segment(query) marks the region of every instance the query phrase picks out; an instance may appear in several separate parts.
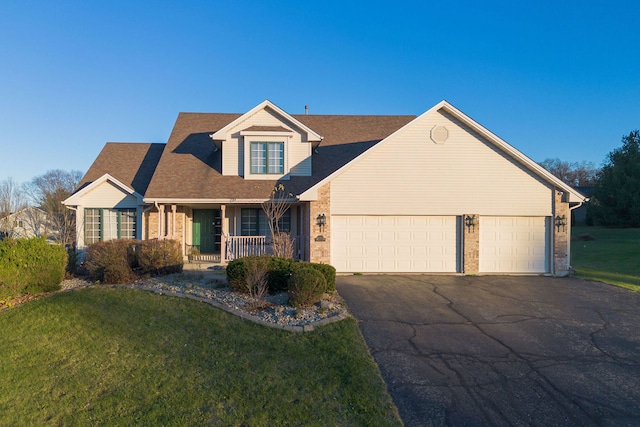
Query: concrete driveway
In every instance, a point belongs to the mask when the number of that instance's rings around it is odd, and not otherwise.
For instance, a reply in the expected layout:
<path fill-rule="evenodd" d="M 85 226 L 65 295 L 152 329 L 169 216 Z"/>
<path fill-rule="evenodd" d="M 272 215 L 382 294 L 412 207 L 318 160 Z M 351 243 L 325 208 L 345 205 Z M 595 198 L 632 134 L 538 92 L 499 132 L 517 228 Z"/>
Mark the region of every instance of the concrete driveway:
<path fill-rule="evenodd" d="M 386 382 L 406 426 L 519 425 L 555 426 L 640 425 L 640 294 L 603 284 L 565 278 L 492 276 L 475 277 L 407 275 L 403 276 L 338 276 L 337 287 L 355 317 Z"/>

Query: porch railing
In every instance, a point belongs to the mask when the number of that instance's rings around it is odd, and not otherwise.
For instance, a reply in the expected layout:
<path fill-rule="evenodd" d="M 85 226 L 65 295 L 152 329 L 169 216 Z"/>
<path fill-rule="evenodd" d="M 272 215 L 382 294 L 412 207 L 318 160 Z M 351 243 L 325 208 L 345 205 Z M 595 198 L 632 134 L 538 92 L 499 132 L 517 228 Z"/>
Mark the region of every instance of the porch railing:
<path fill-rule="evenodd" d="M 226 261 L 231 261 L 235 259 L 247 256 L 254 256 L 267 255 L 272 253 L 271 243 L 271 239 L 266 236 L 222 236 L 226 241 L 226 248 L 225 257 Z M 294 259 L 306 259 L 304 251 L 305 249 L 303 236 L 292 236 L 294 251 Z"/>
<path fill-rule="evenodd" d="M 267 247 L 266 240 L 266 236 L 230 236 L 226 238 L 226 260 L 231 261 L 237 258 L 249 256 L 257 256 L 266 254 Z"/>

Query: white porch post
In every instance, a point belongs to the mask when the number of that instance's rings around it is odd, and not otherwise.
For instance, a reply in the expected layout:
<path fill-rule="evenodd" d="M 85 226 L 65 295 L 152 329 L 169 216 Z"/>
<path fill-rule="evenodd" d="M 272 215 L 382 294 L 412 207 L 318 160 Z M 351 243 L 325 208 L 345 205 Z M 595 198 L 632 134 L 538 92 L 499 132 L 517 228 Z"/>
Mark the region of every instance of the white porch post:
<path fill-rule="evenodd" d="M 158 220 L 158 239 L 161 240 L 164 238 L 164 228 L 165 214 L 165 210 L 164 205 L 159 205 Z"/>
<path fill-rule="evenodd" d="M 176 213 L 177 207 L 174 203 L 174 205 L 171 205 L 172 217 L 172 223 L 171 234 L 170 234 L 172 239 L 175 239 L 176 235 L 176 218 L 177 214 Z"/>
<path fill-rule="evenodd" d="M 228 234 L 228 223 L 226 220 L 226 205 L 222 204 L 221 207 L 221 224 L 222 228 L 221 243 L 220 252 L 221 250 L 220 259 L 221 264 L 224 264 L 226 261 L 226 237 Z"/>

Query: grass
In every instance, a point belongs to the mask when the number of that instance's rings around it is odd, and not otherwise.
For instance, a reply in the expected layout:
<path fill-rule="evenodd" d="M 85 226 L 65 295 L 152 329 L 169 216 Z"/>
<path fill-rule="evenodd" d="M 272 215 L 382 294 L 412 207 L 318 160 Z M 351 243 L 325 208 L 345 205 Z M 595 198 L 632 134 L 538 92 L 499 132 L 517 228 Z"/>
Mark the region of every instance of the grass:
<path fill-rule="evenodd" d="M 0 349 L 0 425 L 163 425 L 167 426 L 222 425 L 401 425 L 395 408 L 354 320 L 350 319 L 322 327 L 311 333 L 294 334 L 249 323 L 222 311 L 192 300 L 162 296 L 138 290 L 104 287 L 62 293 L 1 312 L 0 323 L 2 342 Z"/>
<path fill-rule="evenodd" d="M 576 271 L 576 276 L 585 279 L 599 281 L 612 284 L 636 291 L 640 291 L 640 229 L 612 229 L 600 227 L 573 227 L 571 235 L 575 237 L 586 233 L 596 239 L 589 241 L 573 240 L 571 244 L 571 260 L 572 266 Z"/>

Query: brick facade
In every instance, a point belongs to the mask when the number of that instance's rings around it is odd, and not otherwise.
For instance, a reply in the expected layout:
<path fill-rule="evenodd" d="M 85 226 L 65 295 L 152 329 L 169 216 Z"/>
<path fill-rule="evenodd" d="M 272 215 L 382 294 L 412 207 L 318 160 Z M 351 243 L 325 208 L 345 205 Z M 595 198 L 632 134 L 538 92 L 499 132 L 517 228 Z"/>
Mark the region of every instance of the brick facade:
<path fill-rule="evenodd" d="M 158 239 L 158 213 L 157 209 L 152 211 L 148 211 L 144 213 L 144 229 L 143 238 L 147 240 L 154 239 Z"/>
<path fill-rule="evenodd" d="M 185 229 L 186 217 L 185 208 L 177 205 L 175 217 L 175 231 L 174 228 L 173 213 L 170 205 L 165 207 L 164 218 L 165 223 L 163 228 L 164 232 L 164 236 L 161 238 L 178 240 L 184 248 L 185 236 L 186 238 Z M 143 215 L 143 239 L 149 240 L 159 238 L 158 231 L 159 211 L 155 210 L 145 212 Z"/>
<path fill-rule="evenodd" d="M 569 240 L 571 225 L 569 204 L 566 200 L 568 195 L 557 189 L 554 192 L 554 214 L 552 218 L 553 238 L 553 275 L 562 277 L 569 275 Z M 555 217 L 565 217 L 567 222 L 566 226 L 560 226 L 559 228 L 555 226 Z"/>
<path fill-rule="evenodd" d="M 478 215 L 470 214 L 466 214 L 462 216 L 463 228 L 463 269 L 462 267 L 463 273 L 469 275 L 474 274 L 478 274 L 479 270 L 479 230 L 480 224 Z M 467 216 L 471 217 L 475 217 L 477 222 L 475 226 L 469 227 L 465 226 L 465 219 Z"/>
<path fill-rule="evenodd" d="M 309 203 L 309 227 L 310 231 L 309 236 L 309 257 L 311 262 L 331 264 L 331 228 L 330 185 L 329 183 L 318 189 L 318 199 Z M 317 223 L 317 217 L 324 214 L 326 218 L 326 224 L 321 231 Z"/>

